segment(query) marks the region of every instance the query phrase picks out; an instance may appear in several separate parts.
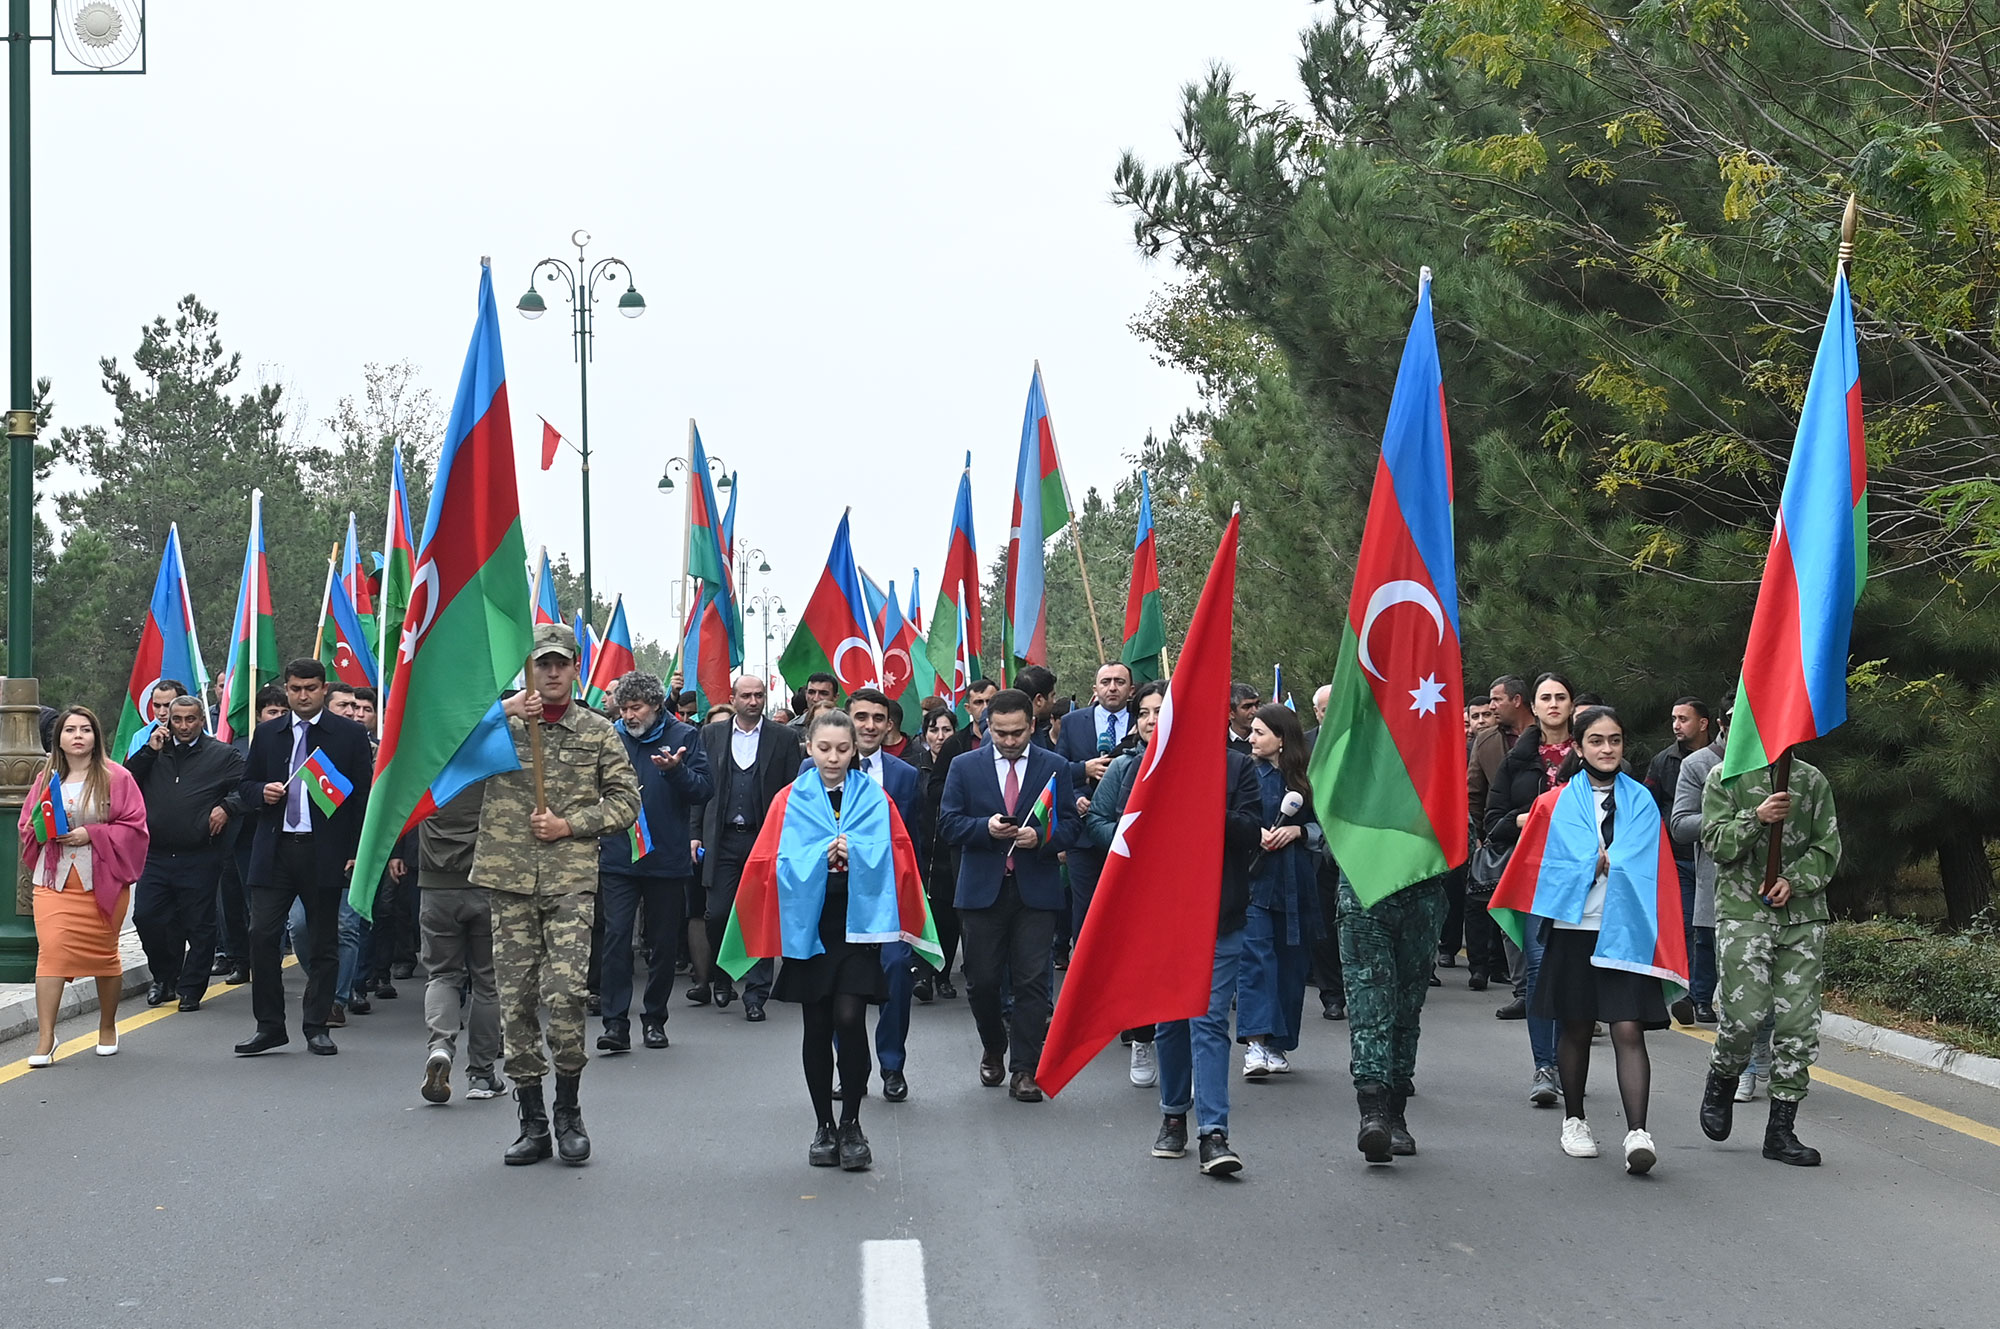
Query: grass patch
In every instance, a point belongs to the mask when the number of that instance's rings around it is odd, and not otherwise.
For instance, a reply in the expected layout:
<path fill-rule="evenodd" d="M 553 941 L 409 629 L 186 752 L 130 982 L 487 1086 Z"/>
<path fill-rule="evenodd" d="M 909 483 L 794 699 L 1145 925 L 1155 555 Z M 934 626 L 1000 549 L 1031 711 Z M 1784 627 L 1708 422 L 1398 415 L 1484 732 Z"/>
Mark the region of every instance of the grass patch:
<path fill-rule="evenodd" d="M 1894 920 L 1834 923 L 1829 932 L 1825 982 L 1831 1007 L 1859 1019 L 1927 1037 L 1974 1052 L 2000 1056 L 2000 938 L 1988 927 L 1957 934 L 1939 934 L 1912 923 Z"/>

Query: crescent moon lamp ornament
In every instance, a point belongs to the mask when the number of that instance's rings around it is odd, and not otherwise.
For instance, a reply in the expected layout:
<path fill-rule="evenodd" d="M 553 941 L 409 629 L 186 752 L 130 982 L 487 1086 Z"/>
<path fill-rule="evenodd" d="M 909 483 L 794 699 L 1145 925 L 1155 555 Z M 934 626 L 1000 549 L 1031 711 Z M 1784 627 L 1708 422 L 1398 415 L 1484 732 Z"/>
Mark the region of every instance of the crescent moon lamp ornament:
<path fill-rule="evenodd" d="M 851 636 L 842 640 L 836 647 L 832 657 L 833 671 L 840 680 L 844 690 L 851 693 L 854 687 L 874 682 L 873 658 L 869 651 L 868 643 L 859 637 Z M 857 648 L 869 657 L 870 669 L 851 683 L 849 675 L 843 669 L 842 662 L 847 654 Z"/>
<path fill-rule="evenodd" d="M 1423 584 L 1410 580 L 1396 580 L 1382 583 L 1370 596 L 1359 635 L 1358 661 L 1365 670 L 1383 682 L 1389 681 L 1374 663 L 1369 646 L 1370 635 L 1375 621 L 1384 611 L 1398 604 L 1408 603 L 1420 605 L 1429 613 L 1437 628 L 1437 640 L 1441 645 L 1446 627 L 1441 605 L 1434 594 Z"/>

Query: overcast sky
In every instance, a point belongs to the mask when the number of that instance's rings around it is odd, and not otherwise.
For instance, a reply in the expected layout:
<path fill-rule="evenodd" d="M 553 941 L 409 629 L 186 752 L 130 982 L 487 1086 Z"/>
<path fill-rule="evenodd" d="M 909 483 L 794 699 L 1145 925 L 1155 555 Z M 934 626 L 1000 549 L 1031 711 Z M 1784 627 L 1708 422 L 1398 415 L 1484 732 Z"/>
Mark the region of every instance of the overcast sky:
<path fill-rule="evenodd" d="M 1297 38 L 1313 7 L 1298 0 L 1020 0 L 1007 6 L 894 3 L 789 6 L 640 2 L 152 4 L 145 78 L 49 78 L 45 46 L 35 53 L 35 372 L 54 378 L 58 426 L 110 419 L 95 364 L 107 352 L 129 361 L 141 325 L 192 290 L 221 315 L 225 345 L 244 354 L 247 381 L 282 380 L 315 422 L 360 386 L 363 363 L 411 358 L 448 403 L 471 329 L 480 255 L 494 258 L 528 544 L 581 554 L 577 460 L 538 471 L 539 412 L 574 437 L 580 412 L 565 306 L 532 324 L 511 311 L 535 262 L 587 228 L 592 255 L 626 258 L 650 309 L 635 322 L 603 310 L 591 378 L 595 574 L 600 592 L 624 591 L 636 631 L 669 635 L 668 582 L 678 567 L 682 508 L 654 488 L 694 416 L 709 450 L 743 475 L 738 540 L 768 553 L 771 590 L 796 614 L 810 594 L 844 503 L 864 568 L 905 590 L 911 565 L 922 568 L 928 612 L 964 451 L 973 451 L 977 537 L 983 564 L 1003 543 L 1026 388 L 1039 357 L 1073 494 L 1117 480 L 1127 452 L 1194 402 L 1190 381 L 1153 363 L 1126 325 L 1172 272 L 1134 252 L 1129 217 L 1107 201 L 1114 163 L 1126 147 L 1158 162 L 1172 154 L 1180 88 L 1218 60 L 1261 96 L 1295 98 Z M 1105 568 L 1098 597 L 1117 602 L 1127 571 Z M 752 629 L 750 664 L 762 665 L 761 631 Z"/>

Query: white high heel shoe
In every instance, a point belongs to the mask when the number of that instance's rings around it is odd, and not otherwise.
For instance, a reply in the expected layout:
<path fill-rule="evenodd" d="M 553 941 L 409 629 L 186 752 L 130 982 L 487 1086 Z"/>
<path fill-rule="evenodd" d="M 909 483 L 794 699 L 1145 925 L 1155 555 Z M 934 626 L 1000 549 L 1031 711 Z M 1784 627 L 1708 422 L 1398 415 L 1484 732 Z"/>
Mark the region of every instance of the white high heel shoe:
<path fill-rule="evenodd" d="M 55 1058 L 53 1052 L 46 1054 L 30 1054 L 27 1060 L 27 1065 L 31 1068 L 43 1068 L 53 1065 Z"/>
<path fill-rule="evenodd" d="M 95 1052 L 97 1056 L 107 1057 L 117 1055 L 120 1046 L 114 1042 L 108 1045 L 100 1043 L 95 1046 Z"/>

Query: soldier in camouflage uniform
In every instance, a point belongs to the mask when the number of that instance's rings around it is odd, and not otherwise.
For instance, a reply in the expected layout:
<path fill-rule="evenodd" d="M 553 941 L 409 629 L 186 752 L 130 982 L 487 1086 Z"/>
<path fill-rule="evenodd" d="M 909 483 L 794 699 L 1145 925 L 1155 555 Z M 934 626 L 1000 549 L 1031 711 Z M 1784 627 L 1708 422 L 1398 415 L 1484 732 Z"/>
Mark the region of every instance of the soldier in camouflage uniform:
<path fill-rule="evenodd" d="M 1356 1145 L 1370 1164 L 1391 1162 L 1394 1155 L 1414 1155 L 1417 1148 L 1406 1124 L 1406 1103 L 1412 1091 L 1421 1017 L 1436 959 L 1437 942 L 1447 910 L 1444 875 L 1422 880 L 1369 906 L 1363 905 L 1344 872 L 1339 877 L 1337 913 L 1341 962 L 1346 989 L 1351 1051 L 1351 1071 L 1361 1116 Z"/>
<path fill-rule="evenodd" d="M 1797 1166 L 1817 1166 L 1821 1154 L 1799 1142 L 1793 1130 L 1798 1106 L 1808 1091 L 1809 1070 L 1818 1053 L 1824 950 L 1830 917 L 1825 890 L 1841 856 L 1833 795 L 1823 774 L 1812 765 L 1794 759 L 1787 793 L 1773 793 L 1773 772 L 1769 767 L 1725 780 L 1718 765 L 1703 786 L 1701 841 L 1716 861 L 1717 954 L 1722 1015 L 1700 1112 L 1701 1127 L 1711 1140 L 1726 1140 L 1731 1130 L 1736 1082 L 1748 1063 L 1759 1023 L 1774 1017 L 1769 1118 L 1763 1156 Z M 1780 873 L 1769 895 L 1763 894 L 1770 833 L 1773 826 L 1783 826 Z"/>
<path fill-rule="evenodd" d="M 565 1163 L 582 1164 L 591 1152 L 578 1107 L 579 1078 L 585 1062 L 585 989 L 598 871 L 598 838 L 631 828 L 641 807 L 638 779 L 611 722 L 570 699 L 577 675 L 578 646 L 570 627 L 545 623 L 535 629 L 531 687 L 507 699 L 505 706 L 521 769 L 488 779 L 470 881 L 492 893 L 493 952 L 508 1076 L 516 1082 L 521 1134 L 504 1156 L 507 1165 L 531 1164 L 551 1156 L 550 1125 L 540 1084 L 548 1069 L 539 1010 L 548 1007 L 547 1040 L 556 1071 L 555 1146 Z M 540 725 L 547 809 L 537 810 L 528 725 Z"/>

